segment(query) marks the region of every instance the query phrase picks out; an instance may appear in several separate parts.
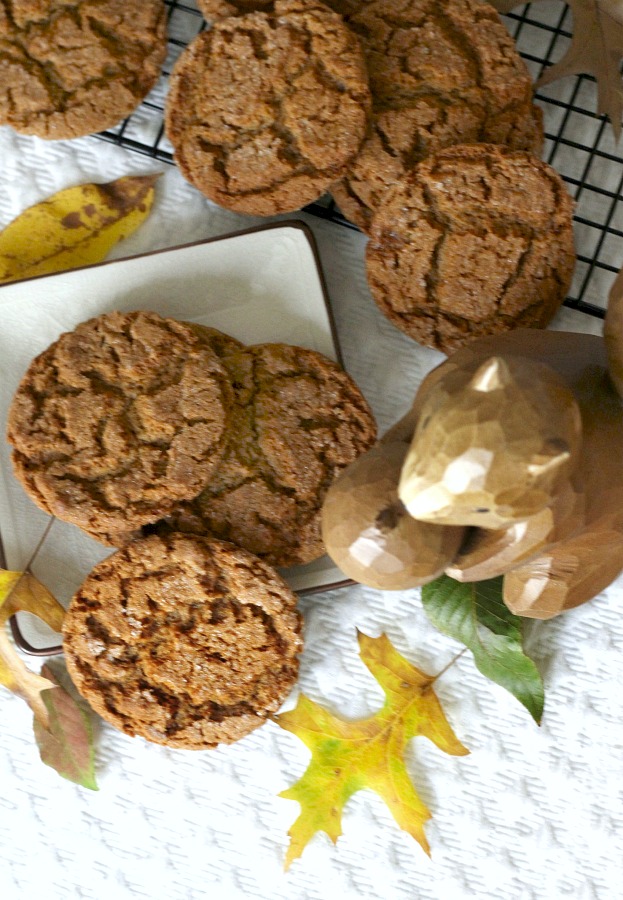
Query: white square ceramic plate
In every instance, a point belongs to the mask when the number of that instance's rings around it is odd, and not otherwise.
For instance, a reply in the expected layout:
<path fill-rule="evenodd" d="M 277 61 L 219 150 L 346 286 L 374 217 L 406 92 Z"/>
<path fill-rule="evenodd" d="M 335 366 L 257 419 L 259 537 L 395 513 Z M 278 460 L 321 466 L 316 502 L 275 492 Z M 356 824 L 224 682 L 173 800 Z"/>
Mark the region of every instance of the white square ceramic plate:
<path fill-rule="evenodd" d="M 11 398 L 30 361 L 65 331 L 94 316 L 112 310 L 148 309 L 160 314 L 216 327 L 247 343 L 278 341 L 309 347 L 335 360 L 340 357 L 313 236 L 302 222 L 290 222 L 171 249 L 0 286 L 0 420 L 3 434 Z M 65 605 L 94 564 L 112 552 L 70 525 L 56 520 L 31 569 Z M 50 519 L 31 502 L 11 472 L 10 449 L 3 439 L 0 448 L 0 537 L 8 570 L 23 570 Z M 335 587 L 347 583 L 343 574 L 325 557 L 309 565 L 283 571 L 294 590 L 303 593 Z M 14 633 L 21 647 L 29 652 L 48 654 L 59 650 L 59 638 L 32 615 L 21 613 L 16 618 Z"/>

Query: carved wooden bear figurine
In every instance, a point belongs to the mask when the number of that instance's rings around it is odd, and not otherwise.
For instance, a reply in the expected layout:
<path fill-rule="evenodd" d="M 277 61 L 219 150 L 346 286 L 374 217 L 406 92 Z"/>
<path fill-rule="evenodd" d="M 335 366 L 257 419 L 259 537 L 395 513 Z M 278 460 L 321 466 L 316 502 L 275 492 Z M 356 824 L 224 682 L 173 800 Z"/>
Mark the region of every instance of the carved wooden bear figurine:
<path fill-rule="evenodd" d="M 549 331 L 521 330 L 476 340 L 452 355 L 424 379 L 410 412 L 369 451 L 350 466 L 328 492 L 323 509 L 323 535 L 328 553 L 350 578 L 378 589 L 403 589 L 423 584 L 445 573 L 460 581 L 476 581 L 504 574 L 504 601 L 514 613 L 544 619 L 591 599 L 623 571 L 623 404 L 608 370 L 615 371 L 623 336 L 609 311 L 605 340 L 592 335 Z"/>

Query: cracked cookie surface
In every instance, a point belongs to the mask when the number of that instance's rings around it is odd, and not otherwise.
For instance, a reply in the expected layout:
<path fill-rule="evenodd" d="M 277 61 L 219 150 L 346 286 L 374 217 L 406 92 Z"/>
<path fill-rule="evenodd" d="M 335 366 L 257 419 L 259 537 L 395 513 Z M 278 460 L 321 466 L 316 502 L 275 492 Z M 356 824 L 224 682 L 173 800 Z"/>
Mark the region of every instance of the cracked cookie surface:
<path fill-rule="evenodd" d="M 105 720 L 128 734 L 180 749 L 203 749 L 236 741 L 262 724 L 271 712 L 278 710 L 295 682 L 298 672 L 298 655 L 302 649 L 301 624 L 294 594 L 270 566 L 242 550 L 222 542 L 205 538 L 175 534 L 138 540 L 108 557 L 94 568 L 70 602 L 63 630 L 63 644 L 68 670 L 79 692 Z"/>
<path fill-rule="evenodd" d="M 515 327 L 544 327 L 552 318 L 567 294 L 575 262 L 572 215 L 573 203 L 558 172 L 529 153 L 505 150 L 492 144 L 450 147 L 425 160 L 387 194 L 372 221 L 371 237 L 366 250 L 366 269 L 371 292 L 380 309 L 397 327 L 421 343 L 449 353 L 474 337 L 505 331 Z"/>
<path fill-rule="evenodd" d="M 198 35 L 182 53 L 172 73 L 165 114 L 166 130 L 181 172 L 194 186 L 219 205 L 240 212 L 265 216 L 295 210 L 319 197 L 343 174 L 358 150 L 366 130 L 370 104 L 366 65 L 358 42 L 338 15 L 322 4 L 277 0 L 273 14 L 260 12 L 220 20 Z"/>
<path fill-rule="evenodd" d="M 134 110 L 157 82 L 166 53 L 166 10 L 162 0 L 7 0 L 0 0 L 0 124 L 8 124 L 18 132 L 48 139 L 70 139 L 110 128 Z"/>
<path fill-rule="evenodd" d="M 254 12 L 274 11 L 274 0 L 196 0 L 197 6 L 206 20 L 209 22 L 222 18 L 234 15 L 243 15 Z"/>
<path fill-rule="evenodd" d="M 365 51 L 373 100 L 372 125 L 356 159 L 344 179 L 330 189 L 343 214 L 367 233 L 372 217 L 385 191 L 430 153 L 449 145 L 488 142 L 540 153 L 543 137 L 541 110 L 532 103 L 531 77 L 498 13 L 482 0 L 372 0 L 346 17 L 347 24 L 360 38 Z"/>
<path fill-rule="evenodd" d="M 314 351 L 291 345 L 275 343 L 251 346 L 223 360 L 232 380 L 235 396 L 228 449 L 215 475 L 196 499 L 178 508 L 165 527 L 191 532 L 210 533 L 241 546 L 279 567 L 307 563 L 325 553 L 320 532 L 320 509 L 327 490 L 340 471 L 371 445 L 376 437 L 376 423 L 365 399 L 348 374 L 335 363 Z"/>
<path fill-rule="evenodd" d="M 197 6 L 209 23 L 217 19 L 233 15 L 242 15 L 252 12 L 264 11 L 273 12 L 276 0 L 197 0 Z M 323 0 L 324 4 L 331 9 L 344 17 L 357 11 L 366 0 Z"/>
<path fill-rule="evenodd" d="M 245 345 L 240 341 L 232 336 L 213 327 L 195 323 L 186 322 L 185 324 L 192 330 L 201 345 L 207 345 L 221 360 L 239 350 L 244 349 Z"/>
<path fill-rule="evenodd" d="M 47 512 L 80 527 L 104 543 L 118 543 L 118 536 L 166 514 L 177 501 L 197 495 L 218 464 L 225 449 L 227 424 L 233 398 L 231 383 L 215 352 L 185 324 L 150 313 L 138 311 L 127 313 L 113 312 L 91 319 L 63 335 L 32 362 L 17 390 L 9 412 L 7 436 L 13 447 L 14 472 L 36 504 Z"/>

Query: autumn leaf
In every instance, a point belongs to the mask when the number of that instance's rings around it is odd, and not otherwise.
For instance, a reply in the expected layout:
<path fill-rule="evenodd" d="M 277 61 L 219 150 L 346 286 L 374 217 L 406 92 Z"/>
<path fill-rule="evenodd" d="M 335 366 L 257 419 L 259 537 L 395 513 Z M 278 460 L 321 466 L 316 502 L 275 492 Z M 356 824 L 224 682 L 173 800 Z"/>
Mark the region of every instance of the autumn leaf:
<path fill-rule="evenodd" d="M 544 691 L 542 679 L 533 661 L 526 656 L 522 648 L 521 618 L 510 612 L 502 600 L 503 577 L 471 583 L 460 583 L 444 575 L 422 587 L 423 607 L 430 620 L 439 630 L 464 644 L 473 653 L 475 665 L 483 675 L 509 691 L 526 707 L 537 723 L 541 721 L 544 703 Z"/>
<path fill-rule="evenodd" d="M 55 631 L 61 631 L 65 611 L 48 589 L 29 572 L 0 571 L 0 683 L 27 701 L 34 714 L 33 726 L 42 761 L 53 768 L 62 776 L 85 787 L 96 790 L 93 762 L 93 735 L 88 708 L 77 695 L 67 674 L 52 663 L 45 664 L 40 676 L 28 669 L 9 640 L 6 625 L 8 619 L 18 611 L 28 612 L 39 617 Z M 38 546 L 37 551 L 49 530 L 49 526 Z"/>
<path fill-rule="evenodd" d="M 65 613 L 64 609 L 51 593 L 39 580 L 29 573 L 8 571 L 0 569 L 0 623 L 4 623 L 18 611 L 28 612 L 41 618 L 55 631 L 60 631 Z"/>
<path fill-rule="evenodd" d="M 623 0 L 567 0 L 573 12 L 573 36 L 568 50 L 559 61 L 545 71 L 538 81 L 537 85 L 545 85 L 564 76 L 583 73 L 591 75 L 596 79 L 598 92 L 598 113 L 609 116 L 617 141 L 620 135 L 623 112 L 623 88 L 620 69 L 623 52 Z M 490 0 L 499 13 L 507 13 L 518 5 L 523 4 L 524 0 Z"/>
<path fill-rule="evenodd" d="M 116 243 L 133 232 L 147 217 L 154 202 L 154 185 L 159 175 L 127 176 L 105 184 L 84 184 L 63 190 L 24 211 L 0 233 L 0 284 L 95 263 L 104 259 Z"/>
<path fill-rule="evenodd" d="M 51 688 L 43 691 L 41 696 L 47 710 L 49 721 L 48 728 L 44 728 L 38 719 L 34 719 L 34 731 L 42 761 L 54 769 L 63 777 L 86 788 L 98 791 L 94 770 L 94 752 L 93 731 L 89 709 L 75 694 L 66 671 L 60 669 L 58 665 L 49 663 L 42 668 L 42 676 L 51 683 Z"/>
<path fill-rule="evenodd" d="M 55 686 L 48 680 L 32 672 L 27 668 L 9 640 L 5 626 L 8 619 L 19 610 L 26 611 L 39 617 L 55 631 L 60 631 L 65 613 L 63 608 L 48 590 L 31 573 L 15 572 L 0 570 L 0 683 L 27 701 L 35 716 L 45 729 L 49 724 L 49 714 L 40 692 Z"/>
<path fill-rule="evenodd" d="M 301 779 L 279 796 L 300 802 L 301 813 L 290 830 L 290 843 L 285 862 L 286 869 L 300 855 L 315 832 L 324 831 L 335 843 L 342 832 L 341 823 L 342 811 L 349 798 L 360 789 L 367 788 L 375 791 L 383 798 L 400 827 L 413 836 L 428 854 L 430 850 L 423 827 L 431 814 L 418 795 L 408 775 L 403 756 L 407 741 L 419 735 L 427 737 L 442 750 L 455 756 L 469 753 L 455 736 L 433 690 L 434 677 L 421 672 L 397 652 L 385 635 L 375 639 L 358 632 L 361 658 L 384 690 L 386 698 L 383 708 L 370 718 L 349 722 L 335 716 L 301 694 L 296 709 L 273 717 L 280 726 L 298 736 L 312 751 L 311 761 Z"/>
<path fill-rule="evenodd" d="M 48 711 L 42 699 L 41 692 L 54 686 L 47 679 L 32 672 L 26 667 L 12 645 L 4 628 L 0 628 L 0 683 L 11 691 L 25 700 L 31 708 L 36 718 L 44 727 L 48 727 L 49 721 Z"/>

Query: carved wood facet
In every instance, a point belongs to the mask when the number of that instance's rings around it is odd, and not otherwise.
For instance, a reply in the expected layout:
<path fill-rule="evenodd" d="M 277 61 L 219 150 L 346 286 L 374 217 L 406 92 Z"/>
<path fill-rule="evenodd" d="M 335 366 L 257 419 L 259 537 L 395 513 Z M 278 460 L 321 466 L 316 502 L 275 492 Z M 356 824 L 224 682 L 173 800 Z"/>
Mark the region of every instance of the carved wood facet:
<path fill-rule="evenodd" d="M 411 412 L 365 455 L 353 463 L 330 489 L 323 513 L 323 534 L 328 552 L 350 577 L 380 589 L 402 589 L 427 583 L 443 571 L 459 581 L 476 581 L 504 575 L 504 600 L 514 613 L 545 619 L 591 599 L 623 571 L 623 406 L 616 374 L 623 352 L 623 283 L 607 320 L 608 348 L 603 338 L 586 334 L 525 330 L 478 339 L 451 356 L 428 375 L 417 392 Z"/>

